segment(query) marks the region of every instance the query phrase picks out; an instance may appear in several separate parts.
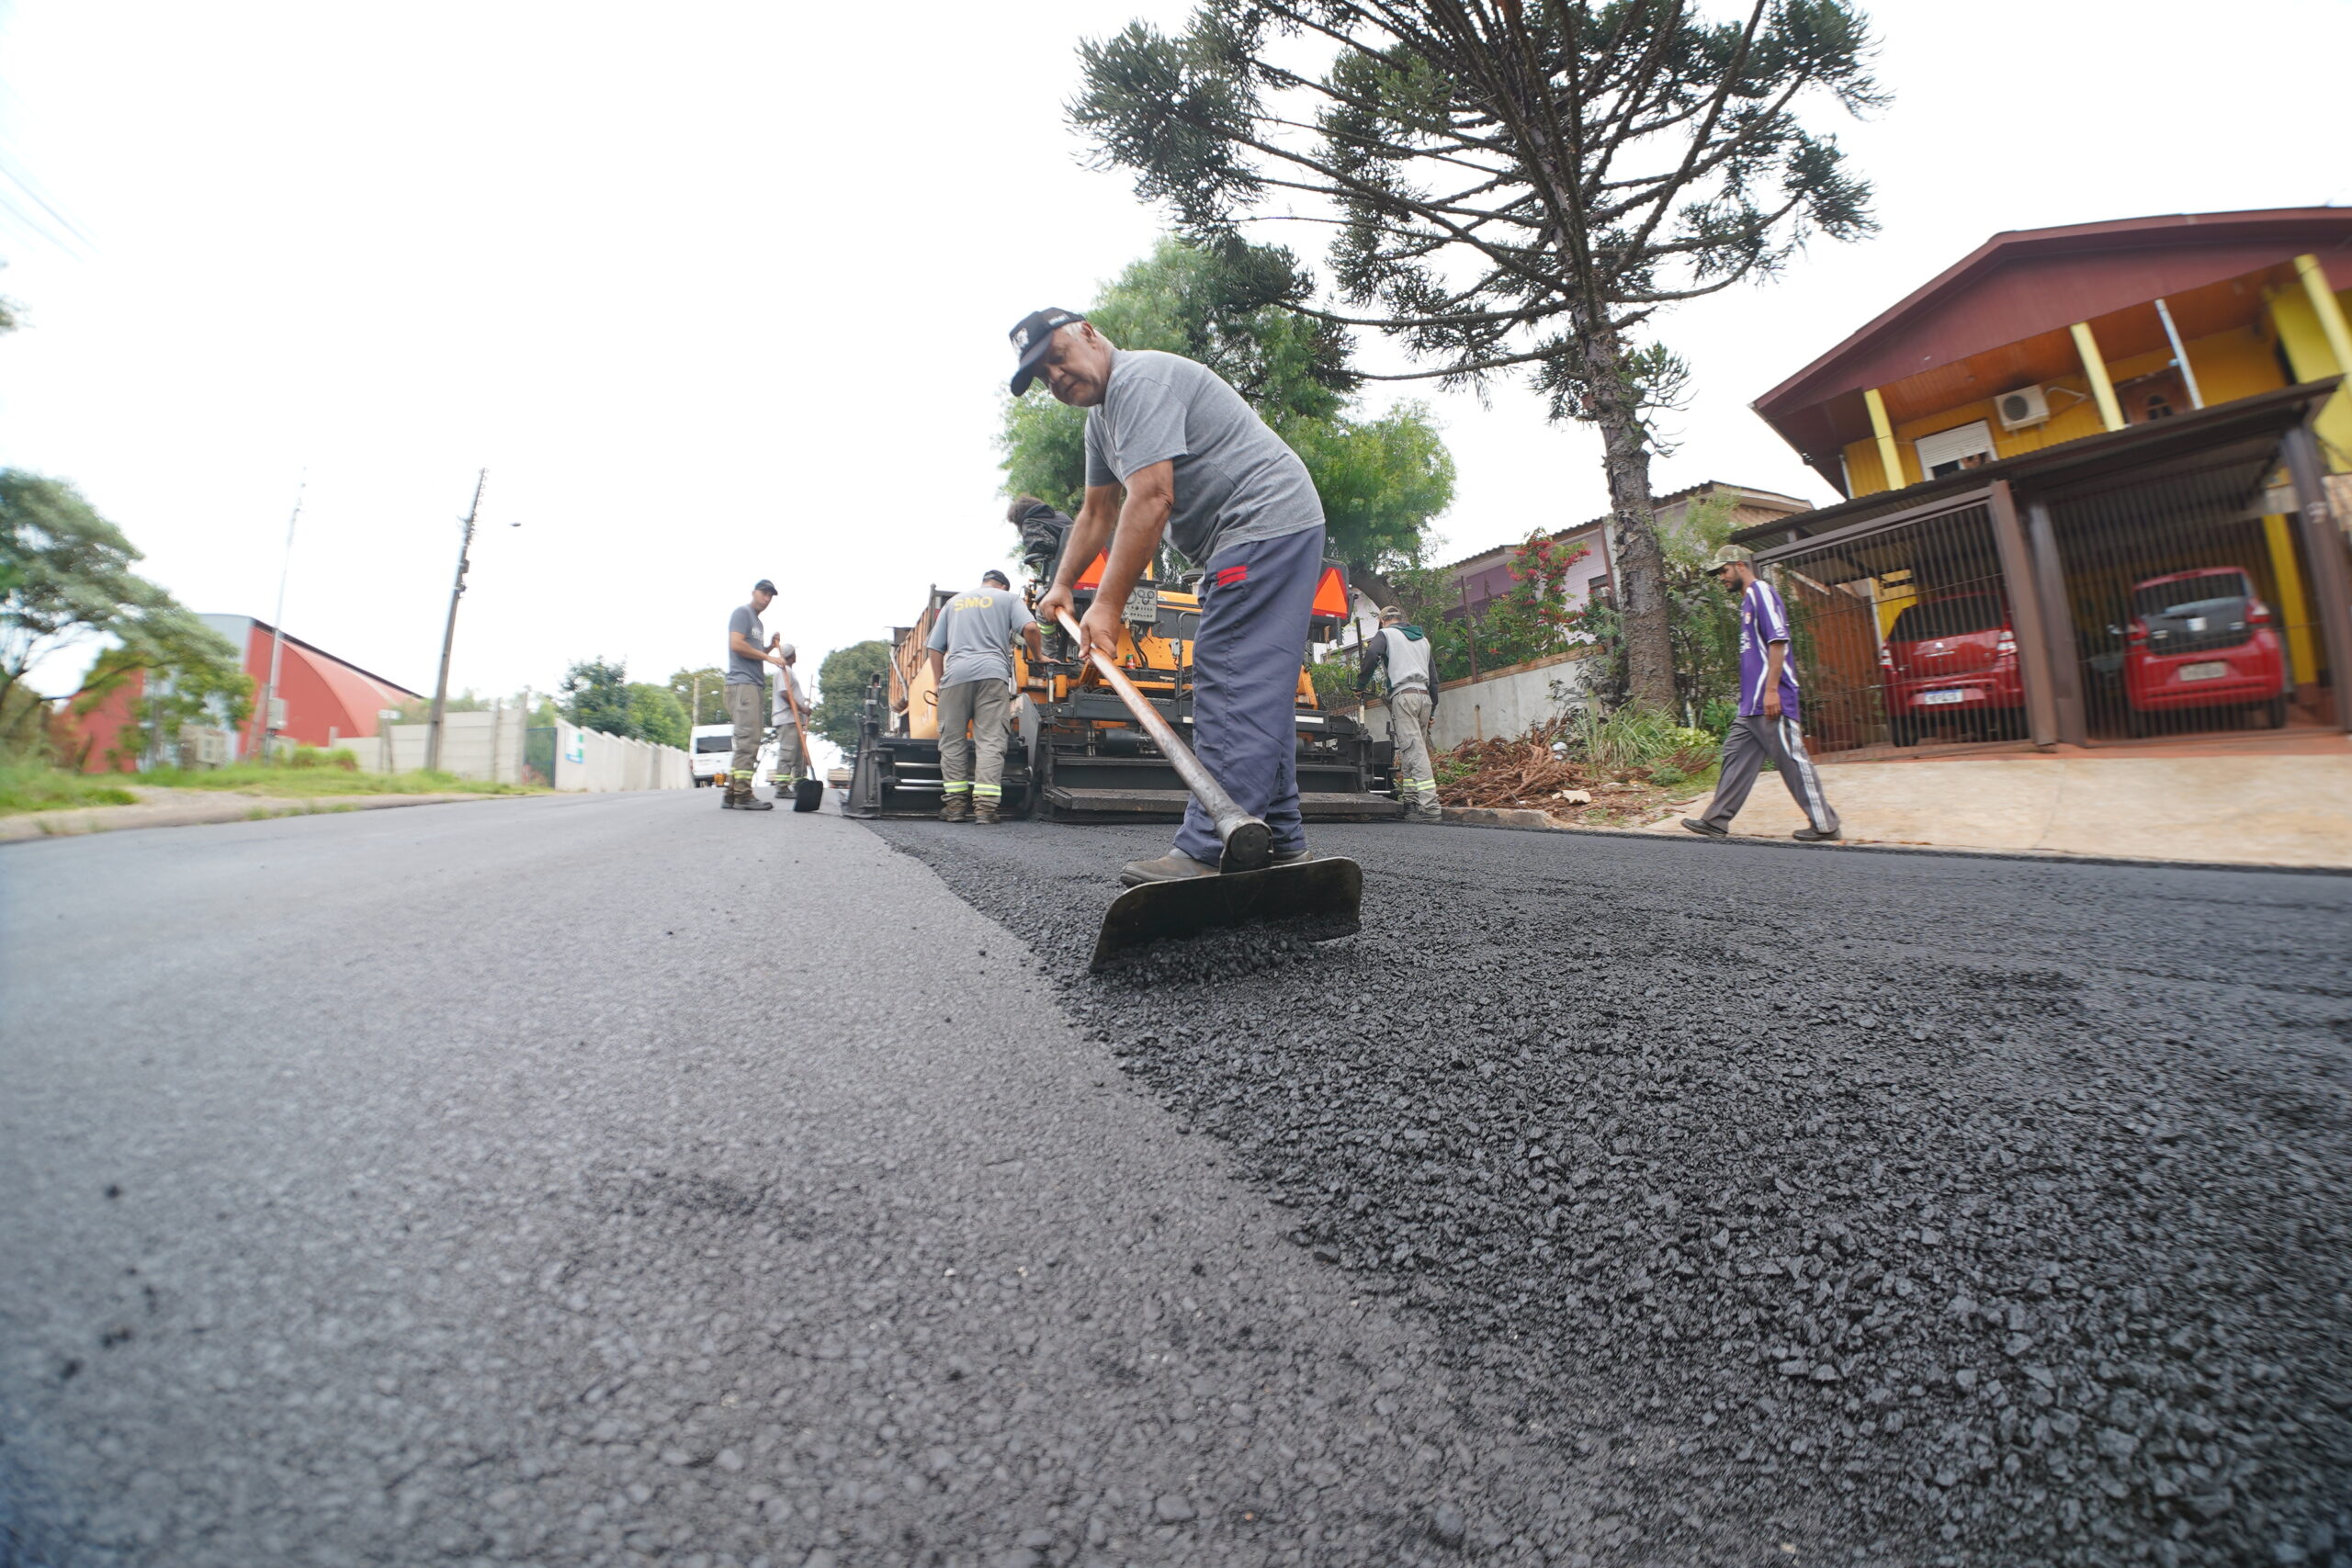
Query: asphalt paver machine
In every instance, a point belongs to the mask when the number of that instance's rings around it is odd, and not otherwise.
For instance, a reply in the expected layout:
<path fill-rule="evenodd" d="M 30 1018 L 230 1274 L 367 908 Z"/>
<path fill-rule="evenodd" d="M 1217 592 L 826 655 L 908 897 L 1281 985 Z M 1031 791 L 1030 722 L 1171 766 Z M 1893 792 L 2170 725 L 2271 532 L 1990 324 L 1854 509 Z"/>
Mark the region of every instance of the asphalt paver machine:
<path fill-rule="evenodd" d="M 1059 821 L 1157 821 L 1181 818 L 1189 796 L 1183 779 L 1115 694 L 1090 678 L 1065 631 L 1046 629 L 1043 660 L 1033 663 L 1019 648 L 1013 653 L 1015 697 L 1002 781 L 1003 813 Z M 943 804 L 935 690 L 925 645 L 952 592 L 933 587 L 913 626 L 892 628 L 890 669 L 867 692 L 845 808 L 853 818 L 933 816 Z M 1295 712 L 1301 808 L 1307 820 L 1378 820 L 1402 816 L 1392 779 L 1392 747 L 1351 716 L 1325 712 L 1303 671 Z M 1190 659 L 1201 605 L 1191 577 L 1164 583 L 1155 578 L 1137 584 L 1128 599 L 1115 660 L 1120 669 L 1178 735 L 1189 735 L 1193 721 Z M 1052 579 L 1067 530 L 1066 519 L 1023 528 L 1025 595 L 1033 608 Z M 1329 644 L 1349 619 L 1344 574 L 1327 561 L 1315 602 L 1309 643 Z M 1100 555 L 1077 581 L 1074 598 L 1080 617 L 1091 605 L 1105 563 Z"/>

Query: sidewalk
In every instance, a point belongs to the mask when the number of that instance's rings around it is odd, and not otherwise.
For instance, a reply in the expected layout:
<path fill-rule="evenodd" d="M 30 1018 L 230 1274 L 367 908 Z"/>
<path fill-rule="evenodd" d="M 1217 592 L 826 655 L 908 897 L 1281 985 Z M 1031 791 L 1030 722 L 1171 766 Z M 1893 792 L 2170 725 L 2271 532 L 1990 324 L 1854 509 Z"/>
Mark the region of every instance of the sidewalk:
<path fill-rule="evenodd" d="M 138 804 L 29 812 L 0 817 L 0 843 L 121 829 L 220 823 L 302 814 L 367 810 L 454 802 L 514 797 L 478 793 L 312 796 L 300 797 L 272 796 L 232 791 L 193 791 L 135 787 L 133 793 L 142 797 Z"/>
<path fill-rule="evenodd" d="M 1824 764 L 1820 777 L 1848 841 L 2141 859 L 2352 868 L 2352 746 L 2337 737 L 2330 745 L 2266 754 L 2125 756 L 2013 754 L 1948 760 Z M 1734 835 L 1784 838 L 1804 822 L 1780 779 L 1762 775 L 1733 828 Z M 1643 831 L 1682 835 L 1679 819 L 1705 809 L 1701 797 Z"/>

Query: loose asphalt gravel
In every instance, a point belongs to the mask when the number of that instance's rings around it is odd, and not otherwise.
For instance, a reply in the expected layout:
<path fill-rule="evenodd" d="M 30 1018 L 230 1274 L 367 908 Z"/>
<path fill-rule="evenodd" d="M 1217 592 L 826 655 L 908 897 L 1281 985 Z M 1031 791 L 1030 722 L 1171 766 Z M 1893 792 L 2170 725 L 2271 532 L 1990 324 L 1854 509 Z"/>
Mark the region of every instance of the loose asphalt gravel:
<path fill-rule="evenodd" d="M 2348 881 L 1439 829 L 1364 828 L 1318 834 L 1367 865 L 1365 931 L 1320 948 L 1264 932 L 1155 950 L 1102 979 L 1079 973 L 1117 859 L 1159 849 L 1165 830 L 888 824 L 721 812 L 699 794 L 502 801 L 55 840 L 0 849 L 0 1567 L 510 1562 L 718 1568 L 1035 1568 L 1072 1564 L 2344 1562 L 2352 1556 L 2346 1210 Z"/>
<path fill-rule="evenodd" d="M 1529 1436 L 1567 1483 L 1521 1529 L 1543 1553 L 1613 1563 L 2352 1563 L 2352 880 L 2332 876 L 2079 864 L 1455 828 L 1328 828 L 1315 840 L 1365 865 L 1363 932 L 1320 947 L 1267 932 L 1166 945 L 1100 978 L 1079 974 L 1116 861 L 1159 852 L 1166 829 L 890 823 L 878 830 L 1043 956 L 1064 1007 L 1183 1130 L 1211 1137 L 1281 1210 L 1298 1249 L 1436 1336 L 1454 1371 L 1518 1388 Z"/>

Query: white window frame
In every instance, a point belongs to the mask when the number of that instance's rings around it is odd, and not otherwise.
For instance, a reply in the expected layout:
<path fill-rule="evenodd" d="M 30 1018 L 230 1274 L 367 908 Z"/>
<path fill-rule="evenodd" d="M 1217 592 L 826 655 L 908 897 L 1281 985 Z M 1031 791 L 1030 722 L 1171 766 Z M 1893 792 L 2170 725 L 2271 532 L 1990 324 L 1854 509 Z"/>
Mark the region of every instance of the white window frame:
<path fill-rule="evenodd" d="M 1958 462 L 1969 457 L 1981 454 L 1989 460 L 1997 459 L 1997 454 L 1987 421 L 1978 421 L 1919 437 L 1914 444 L 1923 475 L 1932 476 L 1940 464 Z"/>

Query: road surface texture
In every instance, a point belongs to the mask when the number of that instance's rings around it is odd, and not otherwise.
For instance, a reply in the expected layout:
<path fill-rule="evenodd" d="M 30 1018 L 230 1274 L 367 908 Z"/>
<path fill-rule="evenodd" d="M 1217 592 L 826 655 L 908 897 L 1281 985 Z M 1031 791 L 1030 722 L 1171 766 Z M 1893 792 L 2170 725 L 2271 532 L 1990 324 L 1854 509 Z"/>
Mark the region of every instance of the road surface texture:
<path fill-rule="evenodd" d="M 1228 933 L 1153 951 L 1100 979 L 1075 974 L 1116 861 L 1159 851 L 1167 829 L 922 824 L 880 830 L 1048 959 L 1064 1005 L 1175 1120 L 1216 1143 L 1285 1213 L 1295 1244 L 1369 1298 L 1404 1303 L 1460 1370 L 1518 1382 L 1563 1474 L 1600 1455 L 1607 1480 L 1574 1489 L 1605 1509 L 1566 1538 L 1604 1563 L 2352 1563 L 2352 879 L 1436 827 L 1329 829 L 1316 841 L 1365 864 L 1367 919 L 1361 936 L 1324 946 Z"/>
<path fill-rule="evenodd" d="M 1519 1347 L 1442 1355 L 1454 1322 L 1405 1309 L 1286 1239 L 1296 1220 L 1232 1174 L 1230 1154 L 1142 1094 L 1060 1010 L 1055 977 L 915 861 L 840 817 L 721 813 L 708 793 L 526 799 L 52 840 L 0 850 L 0 1557 L 6 1566 L 515 1563 L 797 1567 L 1616 1562 L 1648 1528 L 1602 1430 L 1559 1405 Z M 1689 1538 L 1720 1558 L 1783 1560 L 1748 1521 L 1697 1511 Z M 1159 1006 L 1136 998 L 1125 1033 L 1162 1027 Z"/>

